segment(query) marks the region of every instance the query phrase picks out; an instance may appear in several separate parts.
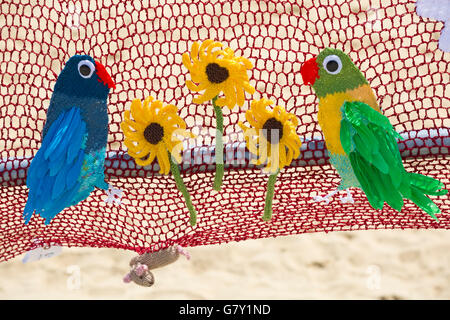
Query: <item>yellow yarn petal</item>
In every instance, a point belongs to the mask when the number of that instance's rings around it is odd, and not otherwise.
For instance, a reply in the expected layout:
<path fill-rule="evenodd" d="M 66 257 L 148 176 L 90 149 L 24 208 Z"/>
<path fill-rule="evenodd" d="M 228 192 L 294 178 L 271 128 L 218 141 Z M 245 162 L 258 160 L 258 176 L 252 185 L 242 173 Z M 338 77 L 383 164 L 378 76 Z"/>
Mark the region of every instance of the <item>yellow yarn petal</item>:
<path fill-rule="evenodd" d="M 216 89 L 218 88 L 212 87 L 208 87 L 210 88 L 206 89 L 205 93 L 202 95 L 193 99 L 193 102 L 198 104 L 202 104 L 203 103 L 206 101 L 212 100 L 219 92 L 220 91 Z"/>
<path fill-rule="evenodd" d="M 264 123 L 264 121 L 258 121 L 255 114 L 249 110 L 245 113 L 245 117 L 246 119 L 250 124 L 252 126 L 259 130 L 262 126 Z"/>
<path fill-rule="evenodd" d="M 131 115 L 132 115 L 134 120 L 136 121 L 138 119 L 142 119 L 146 116 L 142 109 L 142 105 L 140 100 L 138 99 L 134 99 L 132 102 L 130 107 L 131 111 Z M 128 117 L 125 118 L 129 118 L 129 110 L 128 112 Z M 125 111 L 125 114 L 127 114 L 127 111 Z"/>
<path fill-rule="evenodd" d="M 218 42 L 213 42 L 212 44 L 208 46 L 207 52 L 207 56 L 211 56 L 212 54 L 212 50 L 215 48 L 221 47 L 223 46 L 222 43 Z M 218 50 L 218 54 L 222 53 L 220 52 L 222 51 Z"/>
<path fill-rule="evenodd" d="M 286 149 L 285 149 L 284 145 L 279 144 L 278 149 L 277 147 L 279 154 L 279 164 L 280 168 L 282 168 L 287 165 L 286 153 Z"/>
<path fill-rule="evenodd" d="M 205 51 L 209 46 L 209 45 L 213 43 L 213 40 L 209 39 L 207 40 L 205 40 L 201 45 L 199 51 L 199 56 L 200 60 L 205 60 L 206 56 Z"/>
<path fill-rule="evenodd" d="M 226 102 L 225 105 L 228 106 L 229 109 L 233 109 L 235 107 L 236 103 L 236 91 L 234 87 L 231 84 L 224 87 L 224 93 L 226 98 Z"/>
<path fill-rule="evenodd" d="M 129 129 L 133 129 L 137 132 L 145 130 L 146 126 L 144 123 L 143 119 L 140 121 L 134 121 L 126 119 L 124 119 L 122 123 L 127 126 L 128 126 Z"/>
<path fill-rule="evenodd" d="M 171 154 L 175 159 L 175 160 L 179 165 L 182 161 L 181 153 L 183 149 L 183 145 L 181 141 L 177 140 L 179 141 L 175 141 L 172 143 L 173 145 L 170 150 L 171 150 Z"/>
<path fill-rule="evenodd" d="M 252 94 L 256 93 L 255 92 L 255 88 L 248 83 L 244 83 L 243 86 L 244 90 L 249 93 Z"/>
<path fill-rule="evenodd" d="M 125 135 L 126 136 L 133 140 L 138 142 L 145 141 L 145 139 L 143 136 L 143 134 L 141 134 L 138 132 L 134 132 L 129 129 L 126 125 L 127 124 L 122 123 L 121 126 L 121 128 Z"/>
<path fill-rule="evenodd" d="M 140 153 L 144 150 L 145 146 L 149 143 L 143 142 L 136 142 L 137 141 L 129 139 L 129 137 L 127 137 L 124 139 L 124 143 L 128 150 L 134 153 Z M 135 145 L 135 142 L 137 143 Z"/>
<path fill-rule="evenodd" d="M 155 152 L 151 152 L 146 160 L 142 160 L 141 158 L 135 158 L 135 160 L 136 164 L 137 164 L 144 167 L 145 166 L 149 165 L 154 161 L 156 154 Z"/>
<path fill-rule="evenodd" d="M 196 92 L 202 91 L 204 89 L 201 89 L 199 85 L 194 84 L 191 80 L 187 80 L 186 82 L 186 86 L 187 86 L 189 90 Z M 203 85 L 204 86 L 205 86 L 204 82 Z"/>
<path fill-rule="evenodd" d="M 244 89 L 239 87 L 236 87 L 237 101 L 237 105 L 241 107 L 244 105 L 245 99 Z"/>
<path fill-rule="evenodd" d="M 191 61 L 188 53 L 184 53 L 182 56 L 182 62 L 185 67 L 189 70 L 191 70 L 193 67 L 193 65 Z"/>
<path fill-rule="evenodd" d="M 168 153 L 166 149 L 163 144 L 160 144 L 158 149 L 157 152 L 157 156 L 158 162 L 160 166 L 160 170 L 159 173 L 162 174 L 168 174 L 170 171 L 170 165 L 168 157 Z"/>
<path fill-rule="evenodd" d="M 299 156 L 300 152 L 300 146 L 298 146 L 294 139 L 289 139 L 284 142 L 284 143 L 289 149 L 293 151 L 295 158 L 297 158 Z"/>
<path fill-rule="evenodd" d="M 191 59 L 192 59 L 194 63 L 193 65 L 195 66 L 196 63 L 198 63 L 198 54 L 199 44 L 198 42 L 194 42 L 191 48 Z"/>

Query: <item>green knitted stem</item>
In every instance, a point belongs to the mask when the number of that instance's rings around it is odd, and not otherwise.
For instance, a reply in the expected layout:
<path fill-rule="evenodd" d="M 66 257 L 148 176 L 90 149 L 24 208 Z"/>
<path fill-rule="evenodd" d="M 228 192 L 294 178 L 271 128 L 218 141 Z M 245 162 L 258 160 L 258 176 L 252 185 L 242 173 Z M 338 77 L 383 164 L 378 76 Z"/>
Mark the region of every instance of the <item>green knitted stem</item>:
<path fill-rule="evenodd" d="M 185 201 L 187 207 L 190 213 L 190 223 L 193 227 L 196 223 L 196 211 L 191 201 L 190 195 L 186 188 L 186 187 L 182 179 L 178 165 L 177 163 L 172 160 L 173 159 L 169 151 L 169 159 L 170 163 L 171 171 L 174 177 L 178 190 L 183 194 Z"/>
<path fill-rule="evenodd" d="M 267 187 L 265 204 L 264 211 L 262 218 L 265 222 L 271 220 L 272 216 L 272 203 L 274 195 L 274 190 L 275 184 L 279 171 L 278 171 L 274 174 L 270 175 L 268 180 Z"/>
<path fill-rule="evenodd" d="M 221 107 L 218 107 L 215 103 L 218 97 L 216 96 L 212 101 L 216 117 L 216 141 L 215 152 L 216 170 L 214 182 L 213 186 L 214 190 L 219 191 L 221 190 L 224 172 L 223 153 L 223 115 Z"/>

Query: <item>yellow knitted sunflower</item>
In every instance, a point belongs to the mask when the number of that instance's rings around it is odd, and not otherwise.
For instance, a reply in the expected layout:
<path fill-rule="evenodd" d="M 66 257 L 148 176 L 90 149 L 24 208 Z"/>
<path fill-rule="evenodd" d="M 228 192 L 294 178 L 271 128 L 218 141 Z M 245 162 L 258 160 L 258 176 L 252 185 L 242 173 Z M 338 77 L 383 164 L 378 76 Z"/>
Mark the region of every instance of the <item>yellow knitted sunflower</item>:
<path fill-rule="evenodd" d="M 274 173 L 288 165 L 299 156 L 301 144 L 300 139 L 296 132 L 296 128 L 298 125 L 298 120 L 296 116 L 285 111 L 283 107 L 279 106 L 275 106 L 271 112 L 265 108 L 274 103 L 270 100 L 264 98 L 257 101 L 252 101 L 250 109 L 245 114 L 247 120 L 253 128 L 246 127 L 239 121 L 239 125 L 244 131 L 248 149 L 252 153 L 258 157 L 253 163 L 259 165 L 267 162 L 266 170 Z"/>
<path fill-rule="evenodd" d="M 166 105 L 150 96 L 144 100 L 143 105 L 139 99 L 132 100 L 131 109 L 124 112 L 124 121 L 120 124 L 125 136 L 124 143 L 128 149 L 128 154 L 133 157 L 138 165 L 145 166 L 151 164 L 156 157 L 160 166 L 160 174 L 169 174 L 170 168 L 168 150 L 179 164 L 181 160 L 182 142 L 175 137 L 179 135 L 190 137 L 190 134 L 186 130 L 186 123 L 177 114 L 178 108 L 174 105 Z"/>
<path fill-rule="evenodd" d="M 258 157 L 252 162 L 257 165 L 268 163 L 264 170 L 270 172 L 267 188 L 263 220 L 267 221 L 271 219 L 272 215 L 272 203 L 276 178 L 280 170 L 286 166 L 290 165 L 293 160 L 299 156 L 300 152 L 301 142 L 299 137 L 296 132 L 296 128 L 298 124 L 298 120 L 296 116 L 285 111 L 283 107 L 279 106 L 275 106 L 271 112 L 266 107 L 274 103 L 270 100 L 263 98 L 264 99 L 252 101 L 250 110 L 246 111 L 246 118 L 252 127 L 246 127 L 239 121 L 239 126 L 243 129 L 247 147 L 251 153 Z"/>
<path fill-rule="evenodd" d="M 233 109 L 236 104 L 243 106 L 245 100 L 244 91 L 252 94 L 256 91 L 249 83 L 247 71 L 253 68 L 252 63 L 247 59 L 243 57 L 236 57 L 233 50 L 229 48 L 222 50 L 213 50 L 223 47 L 222 43 L 207 39 L 201 45 L 195 41 L 191 48 L 191 54 L 184 53 L 182 59 L 184 66 L 189 70 L 192 80 L 187 80 L 186 84 L 189 89 L 194 92 L 205 91 L 199 96 L 193 99 L 194 103 L 201 104 L 214 98 L 223 92 L 224 96 L 219 98 L 215 102 L 218 107 L 228 106 L 229 109 Z"/>
<path fill-rule="evenodd" d="M 151 164 L 156 157 L 160 166 L 160 174 L 168 174 L 170 170 L 174 177 L 177 187 L 184 197 L 185 201 L 190 213 L 190 221 L 191 225 L 196 225 L 196 211 L 191 201 L 190 196 L 183 182 L 178 165 L 172 160 L 172 156 L 179 164 L 182 161 L 181 152 L 183 148 L 183 143 L 175 136 L 180 135 L 186 137 L 195 137 L 186 130 L 186 124 L 184 120 L 176 114 L 178 110 L 176 106 L 170 104 L 164 106 L 162 102 L 150 96 L 144 100 L 143 105 L 139 99 L 132 100 L 131 109 L 124 112 L 124 119 L 121 124 L 121 128 L 125 136 L 124 143 L 128 149 L 128 154 L 133 157 L 138 165 L 145 166 Z"/>

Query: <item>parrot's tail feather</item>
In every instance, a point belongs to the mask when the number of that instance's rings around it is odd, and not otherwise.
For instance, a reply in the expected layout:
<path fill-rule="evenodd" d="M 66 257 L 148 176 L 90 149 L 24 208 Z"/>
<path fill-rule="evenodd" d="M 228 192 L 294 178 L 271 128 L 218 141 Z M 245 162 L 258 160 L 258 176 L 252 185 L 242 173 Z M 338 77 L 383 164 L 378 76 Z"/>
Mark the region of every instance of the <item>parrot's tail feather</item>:
<path fill-rule="evenodd" d="M 435 214 L 441 213 L 441 212 L 437 205 L 430 199 L 418 188 L 413 185 L 411 185 L 411 197 L 408 198 L 412 201 L 419 207 L 427 213 L 438 222 L 440 222 L 439 221 Z"/>
<path fill-rule="evenodd" d="M 441 212 L 437 205 L 430 199 L 425 195 L 433 195 L 438 196 L 447 194 L 449 190 L 443 189 L 444 185 L 442 182 L 431 177 L 415 173 L 408 173 L 408 177 L 410 181 L 410 193 L 407 198 L 408 198 L 437 221 L 439 221 L 435 215 Z"/>
<path fill-rule="evenodd" d="M 430 195 L 434 195 L 439 196 L 447 194 L 448 190 L 444 189 L 444 184 L 440 181 L 430 177 L 423 175 L 415 173 L 408 173 L 412 185 L 425 194 Z"/>
<path fill-rule="evenodd" d="M 23 212 L 23 216 L 26 225 L 28 224 L 34 212 L 34 208 L 33 210 L 32 206 L 30 199 L 31 200 L 30 198 L 27 202 Z"/>

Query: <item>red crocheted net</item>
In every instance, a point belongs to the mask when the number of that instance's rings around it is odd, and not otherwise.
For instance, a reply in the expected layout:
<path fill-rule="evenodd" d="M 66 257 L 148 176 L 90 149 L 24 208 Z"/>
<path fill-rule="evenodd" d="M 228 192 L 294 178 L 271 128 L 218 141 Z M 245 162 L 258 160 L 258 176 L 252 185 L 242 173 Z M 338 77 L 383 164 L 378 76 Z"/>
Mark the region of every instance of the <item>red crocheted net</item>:
<path fill-rule="evenodd" d="M 146 1 L 130 3 L 117 0 L 64 3 L 43 1 L 38 5 L 19 0 L 1 4 L 0 17 L 0 177 L 1 189 L 0 212 L 0 261 L 8 260 L 30 249 L 34 240 L 68 246 L 110 247 L 133 250 L 140 253 L 166 247 L 175 243 L 186 247 L 310 232 L 399 228 L 450 228 L 450 202 L 448 196 L 432 197 L 442 211 L 439 224 L 408 200 L 400 214 L 386 205 L 382 211 L 373 210 L 361 190 L 352 189 L 355 204 L 342 204 L 337 197 L 328 205 L 312 202 L 313 195 L 328 193 L 338 185 L 339 178 L 335 170 L 329 165 L 316 115 L 318 102 L 310 87 L 303 84 L 299 72 L 301 64 L 327 46 L 343 49 L 362 71 L 374 89 L 384 113 L 399 132 L 405 136 L 405 141 L 399 143 L 407 170 L 418 172 L 440 179 L 449 189 L 449 91 L 450 55 L 437 49 L 438 39 L 443 23 L 416 16 L 414 0 L 359 1 L 197 1 L 194 5 L 178 1 Z M 271 222 L 261 221 L 268 177 L 246 162 L 226 167 L 222 192 L 213 191 L 214 166 L 191 154 L 198 161 L 182 169 L 183 178 L 198 213 L 198 226 L 190 227 L 188 210 L 172 176 L 160 176 L 156 164 L 150 169 L 137 168 L 126 154 L 119 124 L 132 99 L 150 95 L 180 108 L 180 114 L 203 140 L 194 149 L 198 151 L 214 145 L 215 125 L 213 108 L 210 104 L 198 105 L 192 103 L 193 94 L 186 88 L 187 71 L 182 65 L 181 57 L 195 40 L 215 39 L 251 60 L 255 67 L 249 74 L 251 83 L 257 90 L 253 98 L 260 99 L 263 94 L 297 115 L 300 121 L 297 131 L 303 140 L 301 157 L 280 173 L 276 185 Z M 109 99 L 110 131 L 106 167 L 107 182 L 124 190 L 121 207 L 104 203 L 105 191 L 96 189 L 88 199 L 59 213 L 47 227 L 39 217 L 33 217 L 28 226 L 24 225 L 22 214 L 27 198 L 26 169 L 40 145 L 41 132 L 55 80 L 68 58 L 77 53 L 90 55 L 105 65 L 117 84 Z M 243 140 L 238 121 L 245 121 L 244 112 L 236 108 L 231 111 L 224 109 L 225 134 L 229 144 Z M 244 109 L 250 105 L 248 94 Z M 237 158 L 239 150 L 229 154 Z"/>

